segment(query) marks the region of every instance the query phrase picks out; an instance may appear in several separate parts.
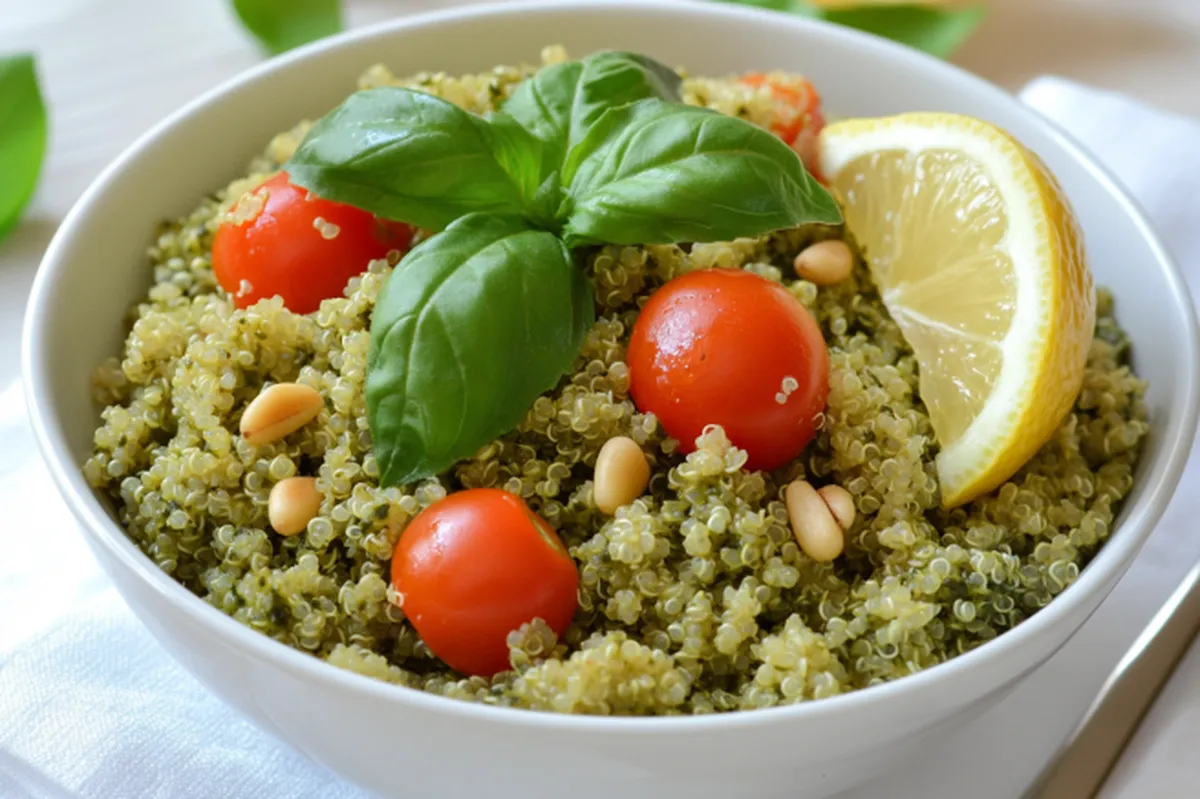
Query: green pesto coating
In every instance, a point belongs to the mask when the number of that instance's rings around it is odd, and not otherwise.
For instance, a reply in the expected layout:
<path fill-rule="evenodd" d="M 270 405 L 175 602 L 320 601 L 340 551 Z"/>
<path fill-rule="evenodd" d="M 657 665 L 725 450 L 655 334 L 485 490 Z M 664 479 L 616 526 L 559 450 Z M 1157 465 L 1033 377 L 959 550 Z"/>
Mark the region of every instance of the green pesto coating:
<path fill-rule="evenodd" d="M 94 394 L 104 413 L 85 475 L 112 502 L 129 535 L 157 565 L 213 606 L 268 636 L 346 669 L 451 697 L 502 705 L 594 714 L 686 714 L 751 709 L 830 696 L 910 674 L 980 645 L 1020 623 L 1064 590 L 1110 534 L 1121 502 L 1130 490 L 1146 422 L 1142 383 L 1129 371 L 1127 340 L 1114 318 L 1111 298 L 1101 290 L 1097 329 L 1080 398 L 1055 437 L 1013 479 L 991 495 L 949 512 L 939 509 L 933 432 L 917 391 L 917 363 L 859 261 L 847 282 L 823 289 L 795 278 L 791 260 L 807 243 L 848 233 L 822 228 L 787 231 L 760 239 L 690 246 L 604 247 L 585 254 L 599 315 L 570 376 L 533 404 L 521 425 L 437 479 L 400 487 L 379 487 L 362 394 L 371 308 L 391 264 L 381 260 L 313 315 L 294 316 L 276 298 L 239 311 L 214 282 L 209 253 L 220 210 L 286 160 L 306 125 L 280 135 L 250 167 L 250 175 L 203 201 L 189 217 L 165 223 L 149 252 L 154 285 L 135 309 L 123 353 L 97 369 Z M 630 401 L 625 349 L 640 304 L 663 282 L 690 269 L 738 266 L 781 282 L 817 316 L 832 363 L 829 404 L 818 437 L 794 464 L 775 473 L 749 473 L 719 428 L 709 430 L 689 457 Z M 581 569 L 580 609 L 562 641 L 537 620 L 510 635 L 513 669 L 490 680 L 458 676 L 434 658 L 405 620 L 388 581 L 390 554 L 407 521 L 448 492 L 480 485 L 517 492 L 556 528 Z M 843 556 L 831 564 L 816 563 L 799 551 L 780 495 L 787 482 L 798 477 L 846 487 L 859 510 Z M 296 380 L 320 391 L 327 406 L 313 423 L 271 445 L 250 447 L 236 433 L 241 412 L 265 384 Z M 592 467 L 605 440 L 629 435 L 646 449 L 654 471 L 647 495 L 606 518 L 592 503 Z M 532 68 L 502 68 L 480 76 L 421 75 L 402 81 L 376 66 L 361 83 L 419 85 L 477 112 L 492 107 Z M 267 523 L 267 499 L 273 483 L 293 475 L 315 476 L 325 500 L 302 534 L 281 538 Z M 770 126 L 774 107 L 765 94 L 729 80 L 686 79 L 685 99 Z"/>

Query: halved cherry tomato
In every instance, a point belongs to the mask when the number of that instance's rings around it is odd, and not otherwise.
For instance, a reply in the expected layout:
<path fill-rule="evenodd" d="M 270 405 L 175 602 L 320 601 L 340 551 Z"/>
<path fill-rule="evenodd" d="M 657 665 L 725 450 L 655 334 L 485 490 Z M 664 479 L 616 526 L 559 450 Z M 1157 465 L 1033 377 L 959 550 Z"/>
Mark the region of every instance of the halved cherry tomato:
<path fill-rule="evenodd" d="M 237 308 L 247 307 L 263 298 L 279 295 L 288 309 L 300 314 L 314 312 L 325 298 L 341 297 L 348 280 L 366 270 L 370 261 L 385 257 L 391 250 L 406 251 L 411 244 L 414 229 L 405 224 L 382 221 L 357 207 L 322 199 L 289 182 L 286 172 L 277 174 L 238 202 L 230 219 L 219 227 L 214 238 L 212 256 L 214 273 L 221 286 L 232 295 Z"/>
<path fill-rule="evenodd" d="M 451 667 L 464 674 L 489 676 L 509 668 L 507 636 L 522 624 L 540 618 L 561 637 L 577 609 L 578 570 L 555 531 L 518 496 L 498 489 L 471 489 L 454 493 L 425 509 L 404 530 L 394 552 L 391 568 L 393 588 L 403 596 L 402 610 L 430 650 Z"/>
<path fill-rule="evenodd" d="M 710 424 L 720 424 L 731 442 L 748 453 L 747 469 L 773 469 L 792 461 L 813 437 L 828 395 L 829 359 L 822 333 L 810 312 L 781 285 L 740 269 L 713 268 L 691 272 L 671 280 L 652 295 L 635 322 L 626 358 L 630 370 L 631 394 L 640 411 L 654 413 L 670 436 L 680 441 L 684 452 L 693 451 L 695 438 Z"/>
<path fill-rule="evenodd" d="M 770 129 L 798 153 L 810 171 L 817 177 L 819 135 L 826 123 L 821 107 L 820 95 L 809 81 L 801 77 L 781 74 L 750 73 L 741 78 L 742 83 L 754 87 L 769 86 L 776 106 L 776 120 Z"/>

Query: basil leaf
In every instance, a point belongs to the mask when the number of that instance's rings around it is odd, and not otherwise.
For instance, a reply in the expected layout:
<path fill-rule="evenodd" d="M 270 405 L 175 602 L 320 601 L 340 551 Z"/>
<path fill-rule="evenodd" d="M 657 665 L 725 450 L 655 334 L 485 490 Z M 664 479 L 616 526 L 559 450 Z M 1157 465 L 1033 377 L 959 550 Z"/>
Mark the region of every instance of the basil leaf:
<path fill-rule="evenodd" d="M 681 102 L 682 79 L 673 69 L 643 55 L 620 51 L 604 51 L 583 59 L 583 71 L 572 109 L 570 135 L 566 143 L 568 151 L 581 141 L 593 124 L 608 110 L 641 100 L 653 98 L 674 102 Z"/>
<path fill-rule="evenodd" d="M 623 51 L 601 51 L 576 62 L 567 62 L 545 67 L 520 84 L 495 120 L 501 126 L 515 122 L 544 144 L 543 161 L 540 176 L 544 178 L 560 167 L 568 151 L 584 137 L 591 126 L 608 109 L 649 98 L 680 101 L 682 80 L 674 70 L 645 56 Z"/>
<path fill-rule="evenodd" d="M 34 58 L 30 53 L 0 57 L 0 177 L 0 240 L 4 239 L 15 226 L 35 190 L 46 150 L 48 131 L 47 114 L 39 86 Z"/>
<path fill-rule="evenodd" d="M 973 34 L 985 17 L 985 8 L 981 5 L 958 8 L 942 8 L 924 7 L 914 4 L 855 8 L 819 11 L 819 16 L 825 20 L 888 38 L 942 58 L 950 56 Z"/>
<path fill-rule="evenodd" d="M 748 122 L 704 108 L 647 100 L 606 112 L 569 156 L 563 171 L 568 190 L 564 238 L 570 247 L 593 243 L 632 244 L 723 241 L 811 223 L 838 224 L 843 220 L 835 200 L 808 173 L 798 155 L 776 136 Z"/>
<path fill-rule="evenodd" d="M 293 182 L 324 198 L 353 205 L 387 219 L 438 231 L 463 215 L 476 212 L 514 212 L 522 210 L 524 201 L 520 189 L 501 162 L 514 169 L 519 145 L 513 137 L 498 138 L 486 121 L 428 93 L 386 86 L 357 92 L 315 124 L 284 168 Z"/>
<path fill-rule="evenodd" d="M 263 47 L 272 54 L 278 54 L 324 37 L 338 33 L 342 30 L 341 0 L 232 0 L 233 9 L 244 27 L 255 36 Z"/>
<path fill-rule="evenodd" d="M 595 318 L 592 288 L 559 239 L 550 233 L 534 230 L 518 216 L 474 214 L 463 218 L 411 250 L 389 277 L 374 308 L 365 395 L 373 446 L 384 484 L 404 483 L 439 473 L 517 425 L 535 399 L 553 386 L 571 367 Z"/>
<path fill-rule="evenodd" d="M 492 122 L 498 126 L 508 126 L 514 123 L 548 146 L 547 164 L 561 164 L 570 134 L 572 112 L 584 65 L 578 61 L 570 61 L 544 67 L 519 84 Z"/>
<path fill-rule="evenodd" d="M 952 55 L 975 31 L 987 14 L 983 4 L 964 7 L 930 7 L 915 3 L 899 5 L 872 5 L 870 0 L 863 0 L 860 7 L 826 9 L 811 0 L 722 0 L 728 2 L 821 19 L 891 39 L 942 58 Z"/>
<path fill-rule="evenodd" d="M 725 0 L 725 2 L 762 8 L 764 9 L 778 11 L 792 11 L 794 8 L 794 0 Z"/>
<path fill-rule="evenodd" d="M 489 125 L 494 155 L 498 163 L 516 188 L 526 216 L 549 228 L 554 227 L 554 214 L 557 210 L 557 204 L 547 203 L 547 177 L 543 172 L 557 170 L 558 165 L 550 163 L 547 144 L 510 120 L 494 118 Z M 555 184 L 553 190 L 560 190 Z"/>

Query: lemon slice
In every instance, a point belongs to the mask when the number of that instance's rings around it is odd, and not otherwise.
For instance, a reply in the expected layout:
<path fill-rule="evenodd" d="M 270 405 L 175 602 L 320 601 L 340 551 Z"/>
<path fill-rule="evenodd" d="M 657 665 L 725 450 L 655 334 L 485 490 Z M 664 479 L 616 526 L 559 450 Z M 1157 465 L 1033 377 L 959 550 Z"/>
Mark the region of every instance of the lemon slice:
<path fill-rule="evenodd" d="M 1078 396 L 1096 319 L 1094 282 L 1085 262 L 1080 227 L 1059 185 L 1039 159 L 1003 130 L 977 119 L 941 113 L 918 113 L 886 118 L 848 120 L 828 126 L 821 135 L 820 167 L 844 207 L 847 225 L 861 246 L 884 302 L 919 360 L 921 396 L 941 448 L 936 463 L 944 508 L 959 506 L 1002 485 L 1054 434 Z"/>

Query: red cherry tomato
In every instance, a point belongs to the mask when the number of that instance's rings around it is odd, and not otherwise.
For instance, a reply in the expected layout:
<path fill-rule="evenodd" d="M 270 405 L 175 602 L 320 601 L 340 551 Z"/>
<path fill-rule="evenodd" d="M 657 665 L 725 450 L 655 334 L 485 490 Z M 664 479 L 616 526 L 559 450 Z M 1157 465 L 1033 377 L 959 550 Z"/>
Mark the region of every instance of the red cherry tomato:
<path fill-rule="evenodd" d="M 669 435 L 680 441 L 684 452 L 693 451 L 695 438 L 710 424 L 720 424 L 732 443 L 748 452 L 747 468 L 767 470 L 779 467 L 795 459 L 815 434 L 817 417 L 824 408 L 828 394 L 829 360 L 822 333 L 811 313 L 781 285 L 740 269 L 713 268 L 691 272 L 671 280 L 652 295 L 635 322 L 627 354 L 633 401 L 642 412 L 654 412 Z"/>
<path fill-rule="evenodd" d="M 395 549 L 391 567 L 393 587 L 403 596 L 402 610 L 430 650 L 451 667 L 464 674 L 489 676 L 509 668 L 507 634 L 538 617 L 561 637 L 577 609 L 578 569 L 553 529 L 516 495 L 497 489 L 471 489 L 454 493 L 425 509 L 405 529 Z"/>
<path fill-rule="evenodd" d="M 381 221 L 368 212 L 349 205 L 324 200 L 289 182 L 287 173 L 279 173 L 251 192 L 251 198 L 240 201 L 250 218 L 243 221 L 226 221 L 215 233 L 212 255 L 213 269 L 219 284 L 233 296 L 236 307 L 244 308 L 265 297 L 280 296 L 288 309 L 301 314 L 316 311 L 322 300 L 341 296 L 349 279 L 365 271 L 371 260 L 386 257 L 391 250 L 405 251 L 411 244 L 413 229 L 405 224 Z"/>
<path fill-rule="evenodd" d="M 819 135 L 826 123 L 821 107 L 820 95 L 809 81 L 798 76 L 768 75 L 761 73 L 750 73 L 741 78 L 742 83 L 757 88 L 765 85 L 769 86 L 776 106 L 776 121 L 770 129 L 798 153 L 810 171 L 817 177 Z"/>

